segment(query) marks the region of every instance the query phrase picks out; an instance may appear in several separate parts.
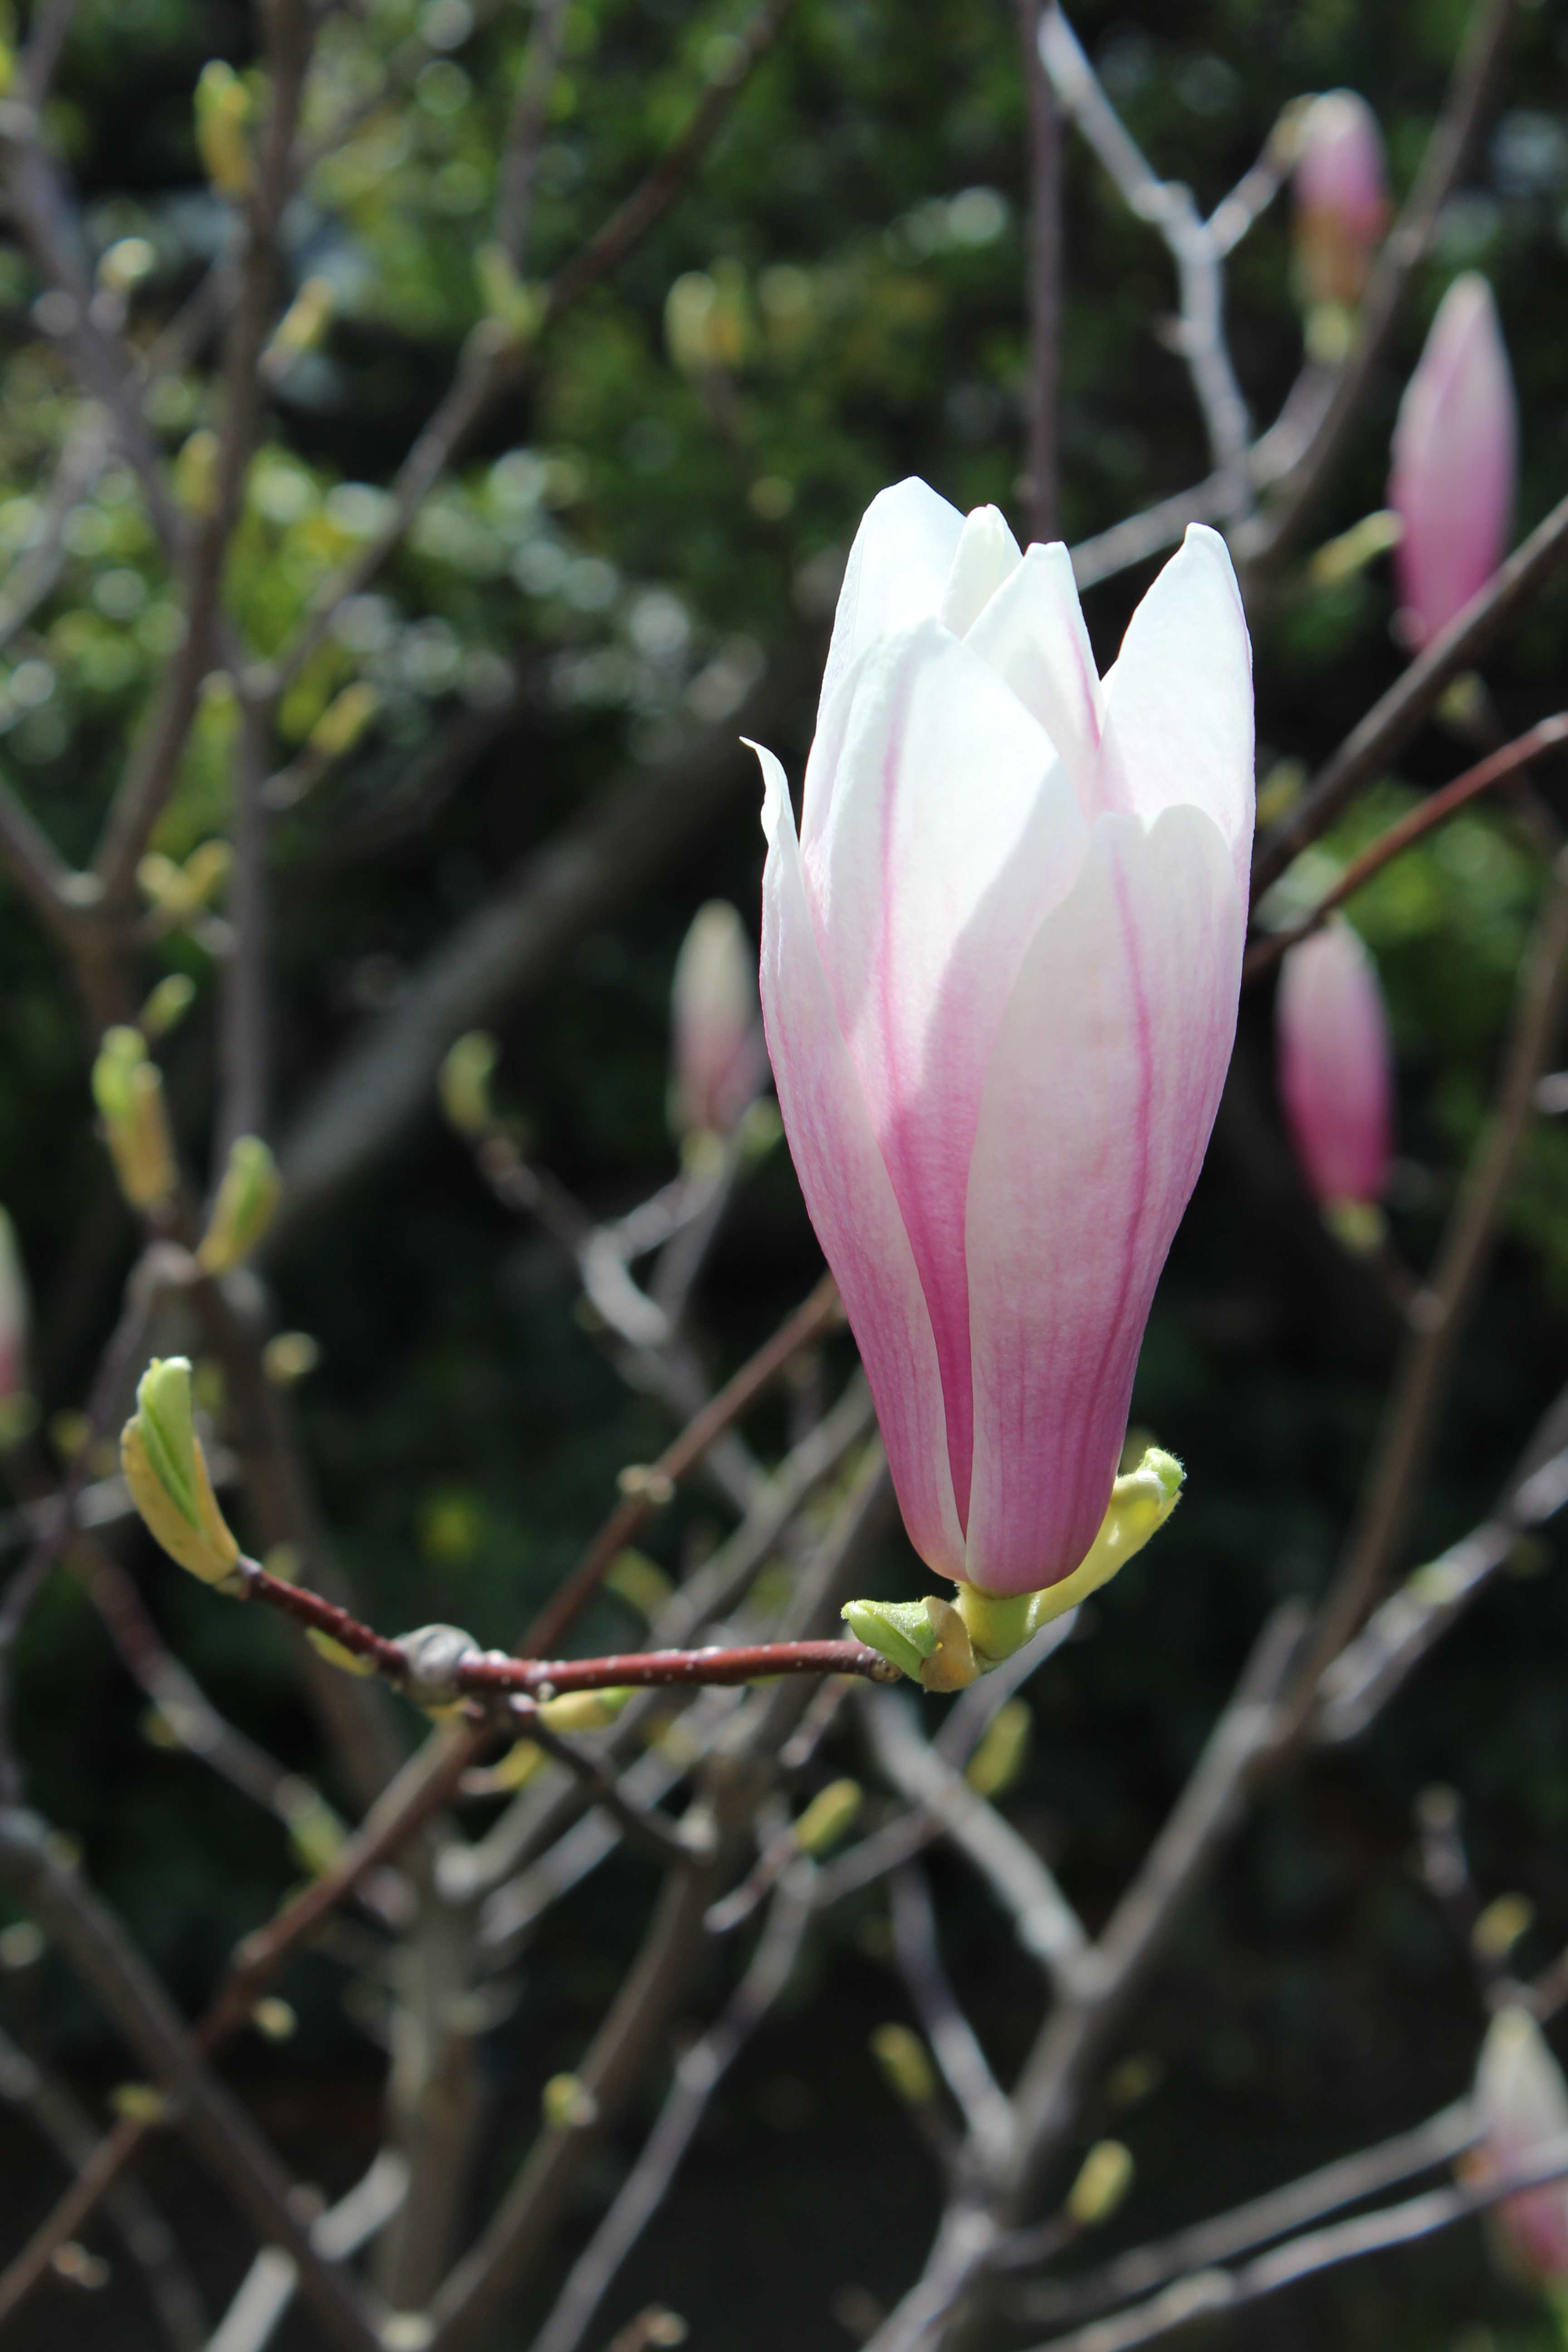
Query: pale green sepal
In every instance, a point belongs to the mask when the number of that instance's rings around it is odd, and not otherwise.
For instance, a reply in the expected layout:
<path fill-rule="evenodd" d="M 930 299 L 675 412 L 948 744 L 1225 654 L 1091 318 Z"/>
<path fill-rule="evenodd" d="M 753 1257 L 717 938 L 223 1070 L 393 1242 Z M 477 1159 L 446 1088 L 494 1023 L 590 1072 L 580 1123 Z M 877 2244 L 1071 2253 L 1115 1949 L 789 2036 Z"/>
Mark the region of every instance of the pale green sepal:
<path fill-rule="evenodd" d="M 997 1595 L 966 1581 L 959 1584 L 954 1604 L 969 1634 L 978 1670 L 983 1674 L 1014 1654 L 1029 1637 L 1033 1594 Z"/>
<path fill-rule="evenodd" d="M 1184 1474 L 1182 1464 L 1167 1452 L 1148 1447 L 1136 1469 L 1117 1478 L 1100 1532 L 1087 1558 L 1071 1575 L 1033 1596 L 1029 1620 L 1030 1633 L 1072 1609 L 1113 1577 L 1166 1521 L 1180 1497 Z"/>

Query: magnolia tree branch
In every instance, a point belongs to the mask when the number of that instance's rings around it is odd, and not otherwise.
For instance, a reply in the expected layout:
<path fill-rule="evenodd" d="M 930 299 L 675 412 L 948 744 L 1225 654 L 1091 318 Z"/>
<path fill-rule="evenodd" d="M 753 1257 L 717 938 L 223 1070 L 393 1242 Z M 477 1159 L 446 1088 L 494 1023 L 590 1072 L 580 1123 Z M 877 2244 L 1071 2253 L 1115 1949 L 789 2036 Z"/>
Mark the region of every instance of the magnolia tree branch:
<path fill-rule="evenodd" d="M 1347 866 L 1340 878 L 1298 922 L 1253 944 L 1243 961 L 1243 982 L 1256 979 L 1273 967 L 1290 948 L 1321 927 L 1325 920 L 1389 862 L 1486 791 L 1520 774 L 1539 758 L 1568 742 L 1568 713 L 1560 713 L 1543 720 L 1422 801 L 1415 809 L 1390 827 Z"/>

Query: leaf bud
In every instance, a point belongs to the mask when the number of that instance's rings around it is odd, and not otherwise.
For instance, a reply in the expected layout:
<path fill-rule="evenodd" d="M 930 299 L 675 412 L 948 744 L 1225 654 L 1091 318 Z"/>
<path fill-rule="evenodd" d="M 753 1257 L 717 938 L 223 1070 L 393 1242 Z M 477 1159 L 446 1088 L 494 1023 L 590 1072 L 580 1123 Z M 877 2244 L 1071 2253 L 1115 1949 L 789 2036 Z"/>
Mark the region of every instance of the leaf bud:
<path fill-rule="evenodd" d="M 855 1822 L 863 1802 L 863 1791 L 858 1781 L 845 1778 L 834 1780 L 816 1793 L 793 1825 L 792 1837 L 799 1853 L 815 1858 L 826 1854 L 847 1833 Z"/>
<path fill-rule="evenodd" d="M 138 1029 L 116 1026 L 105 1032 L 91 1076 L 92 1089 L 121 1189 L 130 1206 L 145 1213 L 162 1207 L 174 1192 L 177 1178 L 161 1075 L 147 1056 L 144 1042 Z"/>
<path fill-rule="evenodd" d="M 598 2119 L 598 2104 L 590 2090 L 575 2074 L 563 2073 L 551 2077 L 542 2087 L 542 2105 L 547 2126 L 557 2131 L 585 2129 Z"/>
<path fill-rule="evenodd" d="M 1079 2228 L 1088 2229 L 1107 2221 L 1122 2203 L 1131 2186 L 1135 2165 L 1130 2150 L 1121 2142 L 1106 2139 L 1095 2144 L 1089 2150 L 1066 2200 L 1066 2212 Z"/>
<path fill-rule="evenodd" d="M 168 1034 L 182 1021 L 195 1001 L 196 992 L 195 982 L 184 973 L 170 973 L 157 983 L 147 997 L 138 1017 L 138 1025 L 146 1040 L 154 1041 Z"/>
<path fill-rule="evenodd" d="M 197 151 L 210 184 L 219 194 L 237 198 L 249 194 L 254 174 L 247 134 L 252 110 L 252 98 L 243 80 L 226 61 L 214 58 L 204 66 L 195 91 L 195 119 Z"/>
<path fill-rule="evenodd" d="M 925 2043 L 914 2031 L 900 2022 L 887 2022 L 875 2029 L 868 2041 L 871 2053 L 891 2091 L 907 2105 L 918 2108 L 930 2105 L 936 2095 L 935 2075 Z"/>
<path fill-rule="evenodd" d="M 437 1084 L 442 1111 L 449 1125 L 463 1138 L 475 1141 L 495 1123 L 489 1088 L 498 1057 L 496 1039 L 482 1031 L 471 1031 L 459 1037 L 448 1050 L 441 1065 Z"/>
<path fill-rule="evenodd" d="M 273 1155 L 263 1139 L 243 1135 L 231 1144 L 227 1165 L 216 1192 L 207 1227 L 195 1255 L 205 1273 L 216 1276 L 230 1272 L 251 1255 L 271 1223 L 280 1197 L 281 1182 Z"/>
<path fill-rule="evenodd" d="M 240 1555 L 238 1545 L 224 1519 L 212 1487 L 204 1452 L 195 1428 L 188 1359 L 153 1360 L 137 1386 L 135 1415 L 125 1424 L 121 1442 L 121 1463 L 132 1499 L 150 1531 L 176 1563 L 208 1584 L 231 1585 Z"/>
<path fill-rule="evenodd" d="M 1027 1703 L 1019 1697 L 1006 1701 L 987 1728 L 966 1768 L 965 1778 L 977 1793 L 989 1801 L 1003 1794 L 1017 1780 L 1026 1762 L 1033 1729 L 1033 1717 Z"/>

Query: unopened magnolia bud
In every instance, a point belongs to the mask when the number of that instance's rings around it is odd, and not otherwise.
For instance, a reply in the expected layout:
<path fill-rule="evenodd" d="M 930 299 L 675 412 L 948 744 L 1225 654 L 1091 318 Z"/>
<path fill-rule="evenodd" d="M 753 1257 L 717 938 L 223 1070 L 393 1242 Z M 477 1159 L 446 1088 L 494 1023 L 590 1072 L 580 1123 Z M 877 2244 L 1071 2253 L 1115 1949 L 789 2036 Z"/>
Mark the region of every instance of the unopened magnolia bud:
<path fill-rule="evenodd" d="M 755 1097 L 766 1069 L 758 995 L 756 955 L 735 908 L 716 899 L 703 906 L 693 919 L 677 960 L 672 988 L 672 1055 L 671 1120 L 677 1133 L 687 1138 L 705 1133 L 727 1136 L 734 1131 Z"/>
<path fill-rule="evenodd" d="M 1400 596 L 1399 632 L 1411 650 L 1429 643 L 1492 578 L 1506 553 L 1515 492 L 1517 467 L 1517 404 L 1511 372 L 1490 287 L 1485 278 L 1469 271 L 1454 280 L 1438 309 L 1426 345 L 1401 402 L 1393 440 L 1388 500 L 1404 525 L 1394 562 Z"/>
<path fill-rule="evenodd" d="M 597 2104 L 589 2089 L 575 2074 L 563 2073 L 549 2079 L 542 2087 L 542 2105 L 546 2123 L 552 2129 L 563 2131 L 585 2128 L 597 2120 Z"/>
<path fill-rule="evenodd" d="M 121 1189 L 131 1207 L 144 1212 L 159 1209 L 171 1198 L 176 1187 L 177 1174 L 160 1072 L 148 1059 L 144 1042 L 138 1029 L 114 1026 L 105 1033 L 91 1074 L 92 1089 Z"/>
<path fill-rule="evenodd" d="M 1283 960 L 1276 1003 L 1277 1070 L 1280 1098 L 1296 1156 L 1311 1193 L 1325 1213 L 1343 1203 L 1374 1207 L 1386 1187 L 1391 1165 L 1394 1116 L 1394 1061 L 1388 1022 L 1375 963 L 1351 925 L 1338 919 L 1290 949 Z M 1353 1244 L 1356 1229 L 1340 1218 L 1342 1237 Z"/>
<path fill-rule="evenodd" d="M 1390 217 L 1384 152 L 1376 118 L 1361 96 L 1343 89 L 1324 93 L 1307 108 L 1298 131 L 1294 175 L 1296 261 L 1303 303 L 1310 314 L 1329 305 L 1349 313 L 1359 302 Z"/>
<path fill-rule="evenodd" d="M 1019 1697 L 1006 1702 L 991 1723 L 966 1768 L 965 1777 L 972 1788 L 987 1801 L 999 1796 L 1016 1782 L 1026 1762 L 1033 1730 L 1033 1717 L 1027 1703 Z"/>
<path fill-rule="evenodd" d="M 195 1000 L 195 983 L 184 973 L 171 973 L 154 986 L 142 1005 L 137 1024 L 145 1038 L 153 1042 L 166 1034 L 179 1024 Z"/>
<path fill-rule="evenodd" d="M 273 1218 L 280 1197 L 281 1181 L 269 1147 L 258 1138 L 247 1136 L 237 1139 L 230 1148 L 228 1163 L 217 1190 L 206 1231 L 196 1253 L 199 1265 L 209 1275 L 222 1275 L 243 1264 L 259 1244 Z"/>
<path fill-rule="evenodd" d="M 1066 2200 L 1066 2211 L 1080 2228 L 1094 2227 L 1109 2220 L 1125 2199 L 1133 2180 L 1134 2162 L 1129 2148 L 1116 2140 L 1103 2140 L 1091 2147 Z"/>
<path fill-rule="evenodd" d="M 441 1108 L 448 1123 L 458 1134 L 471 1140 L 482 1136 L 494 1122 L 489 1090 L 499 1052 L 495 1039 L 487 1033 L 474 1030 L 457 1039 L 442 1061 L 437 1084 Z"/>
<path fill-rule="evenodd" d="M 353 681 L 338 694 L 313 725 L 307 741 L 310 751 L 324 760 L 342 758 L 358 741 L 379 710 L 381 695 L 367 680 Z"/>
<path fill-rule="evenodd" d="M 890 2022 L 879 2026 L 870 2036 L 870 2052 L 890 2089 L 904 2104 L 912 2107 L 927 2106 L 936 2096 L 936 2078 L 926 2046 L 919 2035 L 902 2023 Z"/>
<path fill-rule="evenodd" d="M 218 1507 L 194 1421 L 189 1360 L 178 1357 L 153 1360 L 137 1386 L 135 1415 L 125 1424 L 121 1442 L 121 1465 L 133 1504 L 154 1538 L 177 1563 L 210 1585 L 229 1583 L 239 1558 L 239 1549 Z"/>
<path fill-rule="evenodd" d="M 205 66 L 197 81 L 195 96 L 195 135 L 198 152 L 209 181 L 218 194 L 232 197 L 243 197 L 251 189 L 254 174 L 247 133 L 252 110 L 251 97 L 240 77 L 224 60 L 213 59 Z"/>
<path fill-rule="evenodd" d="M 795 1846 L 801 1853 L 816 1858 L 826 1854 L 847 1834 L 858 1814 L 863 1802 L 863 1791 L 858 1781 L 846 1778 L 835 1780 L 817 1792 L 794 1823 L 791 1833 Z"/>
<path fill-rule="evenodd" d="M 29 1297 L 12 1222 L 5 1211 L 0 1207 L 0 1407 L 26 1391 L 26 1355 L 30 1324 Z"/>

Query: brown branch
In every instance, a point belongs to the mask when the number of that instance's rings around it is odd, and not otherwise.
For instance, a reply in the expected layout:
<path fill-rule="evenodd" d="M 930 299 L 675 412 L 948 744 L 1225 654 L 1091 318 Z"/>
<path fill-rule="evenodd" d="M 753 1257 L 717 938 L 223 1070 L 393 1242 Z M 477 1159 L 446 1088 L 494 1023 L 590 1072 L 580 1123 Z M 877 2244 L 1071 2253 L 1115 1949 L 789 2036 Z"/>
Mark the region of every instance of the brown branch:
<path fill-rule="evenodd" d="M 1568 498 L 1549 513 L 1489 583 L 1429 645 L 1363 717 L 1321 771 L 1295 809 L 1259 842 L 1254 863 L 1253 892 L 1255 900 L 1304 847 L 1319 836 L 1362 785 L 1378 774 L 1412 736 L 1454 677 L 1471 666 L 1504 627 L 1548 585 L 1568 560 Z"/>
<path fill-rule="evenodd" d="M 375 2352 L 380 2336 L 352 2280 L 321 2257 L 292 2200 L 292 2185 L 241 2105 L 210 2070 L 166 1993 L 113 1915 L 74 1870 L 57 1861 L 46 1825 L 31 1814 L 13 1809 L 0 1814 L 0 1879 L 9 1895 L 57 1941 L 150 2074 L 179 2105 L 184 2127 L 230 2197 L 265 2241 L 279 2244 L 299 2265 L 300 2287 L 328 2338 L 353 2352 Z"/>
<path fill-rule="evenodd" d="M 792 1358 L 830 1327 L 839 1314 L 838 1292 L 831 1276 L 825 1276 L 803 1304 L 695 1417 L 616 1507 L 568 1579 L 536 1618 L 521 1646 L 525 1654 L 535 1655 L 558 1642 L 599 1586 L 611 1563 L 680 1479 L 695 1465 L 710 1444 L 748 1409 Z"/>
<path fill-rule="evenodd" d="M 1299 2236 L 1234 2272 L 1213 2268 L 1189 2273 L 1148 2304 L 1029 2347 L 1031 2352 L 1131 2352 L 1205 2316 L 1232 2313 L 1341 2264 L 1410 2243 L 1484 2213 L 1517 2194 L 1568 2176 L 1568 2143 L 1559 2137 L 1528 2164 L 1475 2185 L 1432 2189 L 1405 2202 Z"/>
<path fill-rule="evenodd" d="M 1243 982 L 1260 977 L 1291 948 L 1321 927 L 1330 915 L 1393 859 L 1488 789 L 1518 774 L 1534 760 L 1568 741 L 1568 713 L 1560 713 L 1543 720 L 1426 798 L 1416 808 L 1387 829 L 1347 866 L 1338 881 L 1299 922 L 1252 945 L 1243 961 Z"/>
<path fill-rule="evenodd" d="M 1290 544 L 1343 448 L 1373 376 L 1385 352 L 1404 293 L 1431 247 L 1439 216 L 1479 134 L 1514 18 L 1515 0 L 1478 0 L 1456 62 L 1444 105 L 1428 142 L 1415 182 L 1379 257 L 1358 312 L 1354 341 L 1336 377 L 1328 404 L 1309 444 L 1283 483 L 1247 555 L 1252 564 L 1275 562 Z"/>
<path fill-rule="evenodd" d="M 1030 332 L 1026 404 L 1028 427 L 1026 464 L 1029 539 L 1048 543 L 1060 536 L 1058 494 L 1058 391 L 1060 318 L 1061 137 L 1055 95 L 1037 47 L 1038 0 L 1016 0 L 1022 49 L 1028 164 L 1028 310 Z"/>

